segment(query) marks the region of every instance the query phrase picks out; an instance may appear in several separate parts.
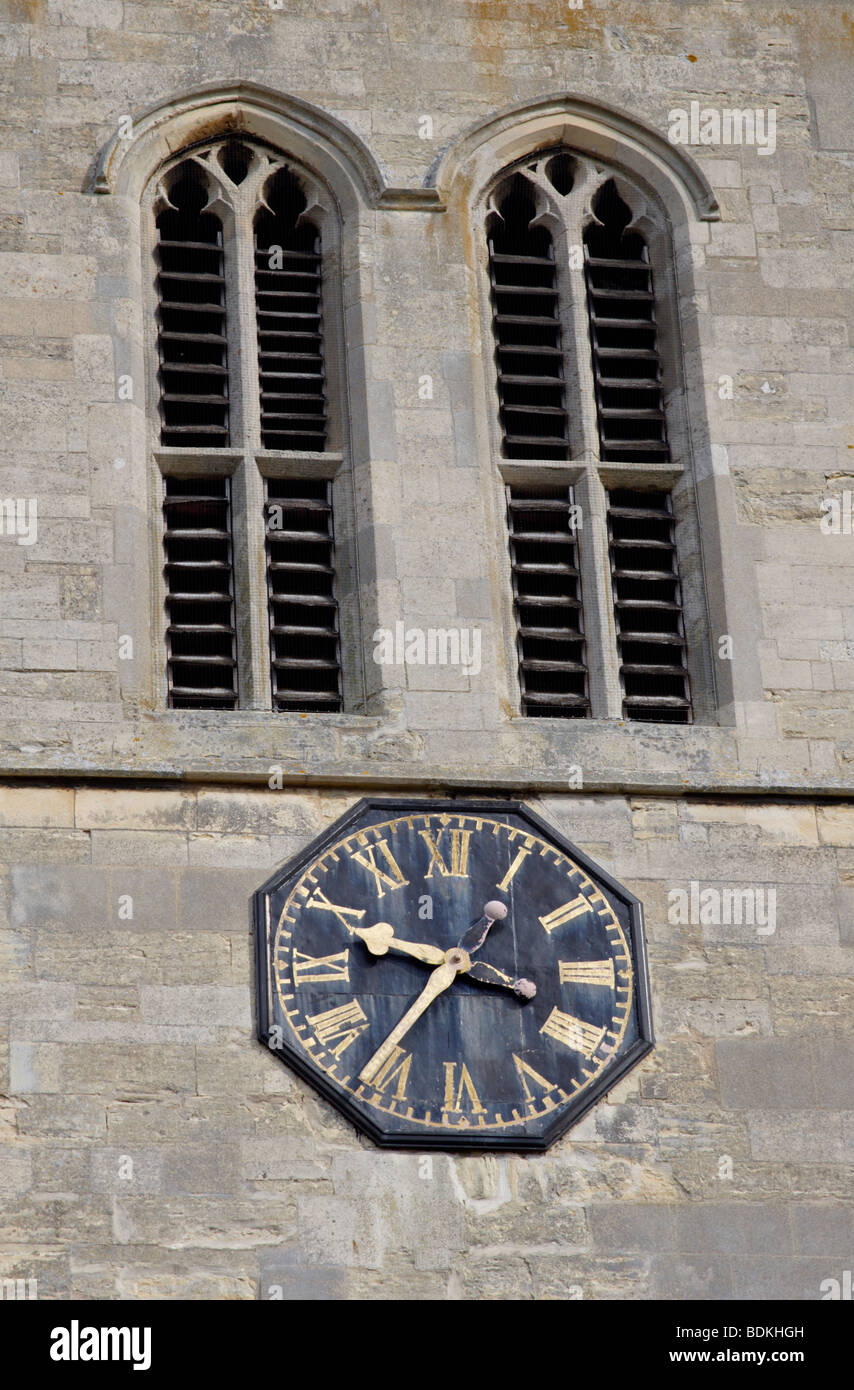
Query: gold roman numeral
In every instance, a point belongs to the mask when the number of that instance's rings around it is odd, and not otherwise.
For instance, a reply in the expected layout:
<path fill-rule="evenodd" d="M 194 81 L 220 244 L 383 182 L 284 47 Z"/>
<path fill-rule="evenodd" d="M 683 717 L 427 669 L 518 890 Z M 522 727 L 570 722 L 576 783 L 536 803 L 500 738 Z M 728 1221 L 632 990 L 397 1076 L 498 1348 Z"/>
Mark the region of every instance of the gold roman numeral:
<path fill-rule="evenodd" d="M 514 1053 L 513 1058 L 514 1064 L 527 1100 L 529 1105 L 536 1105 L 536 1099 L 530 1090 L 529 1080 L 545 1094 L 558 1089 L 557 1084 L 549 1081 L 543 1077 L 520 1057 Z"/>
<path fill-rule="evenodd" d="M 357 1000 L 353 1000 L 347 1003 L 306 1018 L 308 1023 L 312 1027 L 323 1046 L 328 1047 L 334 1039 L 341 1038 L 336 1046 L 330 1049 L 337 1058 L 342 1054 L 368 1025 L 368 1021 Z"/>
<path fill-rule="evenodd" d="M 429 831 L 424 830 L 420 833 L 428 847 L 431 857 L 425 877 L 431 878 L 435 865 L 443 876 L 467 877 L 467 863 L 471 830 L 451 829 L 448 833 L 450 837 L 450 868 L 446 863 L 439 845 L 445 830 L 441 829 L 436 835 L 435 839 Z"/>
<path fill-rule="evenodd" d="M 445 1077 L 443 1114 L 453 1114 L 462 1113 L 463 1090 L 465 1091 L 474 1114 L 486 1113 L 485 1108 L 481 1103 L 470 1074 L 466 1065 L 453 1062 L 444 1062 Z M 460 1067 L 459 1081 L 457 1081 L 456 1072 L 458 1064 Z"/>
<path fill-rule="evenodd" d="M 311 897 L 306 900 L 304 907 L 326 910 L 334 914 L 350 934 L 354 934 L 355 928 L 348 922 L 347 917 L 355 917 L 358 922 L 364 917 L 366 910 L 350 908 L 332 903 L 325 894 L 321 888 L 317 887 L 313 890 Z"/>
<path fill-rule="evenodd" d="M 394 1099 L 401 1101 L 406 1100 L 406 1091 L 412 1059 L 410 1054 L 397 1045 L 370 1082 L 376 1091 L 383 1092 L 397 1077 L 397 1084 L 394 1090 Z"/>
<path fill-rule="evenodd" d="M 342 982 L 349 983 L 348 963 L 349 953 L 346 949 L 339 953 L 317 958 L 295 950 L 293 956 L 293 977 L 296 985 L 312 983 Z"/>
<path fill-rule="evenodd" d="M 560 983 L 572 983 L 605 986 L 613 989 L 615 984 L 614 964 L 612 959 L 580 962 L 559 961 L 559 977 Z"/>
<path fill-rule="evenodd" d="M 580 895 L 538 919 L 546 931 L 550 933 L 567 922 L 591 910 L 590 902 L 582 895 Z"/>
<path fill-rule="evenodd" d="M 515 875 L 521 867 L 526 857 L 531 853 L 530 849 L 520 848 L 501 882 L 496 885 L 498 891 L 506 891 Z"/>
<path fill-rule="evenodd" d="M 355 851 L 351 857 L 373 875 L 378 898 L 385 897 L 384 884 L 393 889 L 408 885 L 408 881 L 404 877 L 385 840 L 381 839 L 374 845 L 367 846 L 364 851 Z M 377 865 L 374 858 L 379 850 L 386 864 L 386 869 Z"/>
<path fill-rule="evenodd" d="M 546 1022 L 540 1030 L 540 1034 L 546 1034 L 562 1044 L 590 1058 L 601 1043 L 607 1031 L 605 1027 L 598 1028 L 561 1011 L 554 1007 Z"/>

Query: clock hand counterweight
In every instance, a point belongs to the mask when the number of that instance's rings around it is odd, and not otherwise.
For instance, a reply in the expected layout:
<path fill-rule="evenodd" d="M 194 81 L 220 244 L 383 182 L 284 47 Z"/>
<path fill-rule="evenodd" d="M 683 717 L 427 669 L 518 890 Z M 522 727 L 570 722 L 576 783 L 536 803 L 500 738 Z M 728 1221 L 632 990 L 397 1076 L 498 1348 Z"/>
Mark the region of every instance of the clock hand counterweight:
<path fill-rule="evenodd" d="M 507 915 L 507 907 L 499 901 L 493 900 L 485 904 L 482 918 L 471 926 L 464 934 L 458 945 L 472 955 L 482 946 L 494 922 L 504 920 Z M 473 962 L 469 972 L 471 976 L 483 983 L 494 984 L 512 989 L 516 994 L 525 999 L 533 998 L 536 993 L 536 986 L 530 981 L 524 978 L 515 980 L 496 968 L 483 961 Z"/>
<path fill-rule="evenodd" d="M 370 1083 L 401 1039 L 428 1007 L 432 1001 L 452 983 L 458 972 L 468 968 L 468 957 L 464 952 L 456 950 L 448 952 L 442 963 L 432 972 L 424 989 L 359 1074 L 359 1081 Z"/>
<path fill-rule="evenodd" d="M 483 910 L 483 917 L 466 930 L 458 944 L 460 948 L 466 950 L 470 955 L 475 953 L 483 944 L 494 922 L 505 920 L 508 911 L 507 906 L 499 901 L 494 900 L 486 903 Z"/>
<path fill-rule="evenodd" d="M 484 961 L 477 961 L 472 963 L 469 973 L 470 977 L 483 983 L 501 986 L 511 989 L 518 995 L 525 999 L 533 998 L 536 994 L 536 985 L 531 981 L 524 978 L 514 979 L 498 969 Z"/>
<path fill-rule="evenodd" d="M 445 952 L 439 948 L 428 944 L 411 942 L 395 937 L 393 925 L 383 922 L 378 922 L 369 928 L 355 928 L 356 934 L 362 938 L 371 954 L 379 956 L 387 953 L 390 948 L 412 956 L 428 964 L 439 965 L 445 961 Z"/>

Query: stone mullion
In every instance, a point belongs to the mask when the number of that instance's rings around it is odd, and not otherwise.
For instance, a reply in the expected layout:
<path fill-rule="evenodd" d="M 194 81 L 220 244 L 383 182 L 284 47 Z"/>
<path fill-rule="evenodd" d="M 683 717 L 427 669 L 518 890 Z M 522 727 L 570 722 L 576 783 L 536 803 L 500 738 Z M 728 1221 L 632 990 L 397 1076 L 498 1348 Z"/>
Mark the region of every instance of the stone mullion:
<path fill-rule="evenodd" d="M 264 510 L 265 488 L 254 456 L 261 447 L 261 425 L 255 297 L 254 214 L 255 204 L 255 179 L 235 189 L 235 234 L 232 261 L 232 302 L 236 309 L 230 326 L 231 380 L 239 389 L 240 442 L 243 449 L 243 465 L 234 481 L 234 525 L 236 556 L 235 575 L 241 708 L 270 710 L 272 704 Z"/>
<path fill-rule="evenodd" d="M 599 435 L 583 257 L 583 225 L 595 182 L 587 170 L 579 185 L 567 197 L 560 199 L 561 230 L 554 240 L 564 325 L 564 369 L 567 383 L 574 385 L 574 399 L 570 401 L 575 458 L 584 468 L 575 486 L 576 499 L 582 509 L 578 548 L 592 718 L 615 719 L 622 718 L 622 697 L 608 544 L 606 492 L 599 475 Z"/>

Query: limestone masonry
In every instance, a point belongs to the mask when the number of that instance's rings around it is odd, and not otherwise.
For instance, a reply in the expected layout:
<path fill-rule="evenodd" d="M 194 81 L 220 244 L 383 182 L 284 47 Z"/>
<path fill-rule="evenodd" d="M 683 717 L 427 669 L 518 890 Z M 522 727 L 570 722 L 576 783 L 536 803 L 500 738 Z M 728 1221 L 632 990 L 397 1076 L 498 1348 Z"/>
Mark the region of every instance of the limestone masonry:
<path fill-rule="evenodd" d="M 0 1084 L 0 1282 L 36 1280 L 39 1299 L 820 1299 L 854 1267 L 854 499 L 852 17 L 840 3 L 407 0 L 0 0 Z M 656 1049 L 546 1155 L 476 1157 L 380 1151 L 256 1041 L 251 895 L 266 878 L 365 795 L 523 800 L 644 902 Z M 327 258 L 323 308 L 330 429 L 325 451 L 273 450 L 260 434 L 254 324 L 228 311 L 231 444 L 211 451 L 162 445 L 158 409 L 155 228 L 177 154 L 231 136 L 301 170 Z M 565 460 L 510 460 L 501 449 L 486 231 L 499 174 L 560 147 L 588 179 L 613 177 L 653 263 L 670 459 L 642 466 L 601 455 L 583 292 L 564 334 L 575 363 Z M 334 507 L 343 711 L 272 710 L 263 510 L 265 480 L 328 481 Z M 231 479 L 239 708 L 168 708 L 162 502 L 166 478 Z M 546 482 L 577 501 L 591 718 L 538 718 L 522 713 L 505 489 Z M 651 485 L 672 493 L 693 723 L 625 718 L 617 663 L 606 490 Z M 570 287 L 588 204 L 542 189 L 542 210 Z M 234 255 L 229 294 L 252 282 L 251 220 L 217 203 Z"/>

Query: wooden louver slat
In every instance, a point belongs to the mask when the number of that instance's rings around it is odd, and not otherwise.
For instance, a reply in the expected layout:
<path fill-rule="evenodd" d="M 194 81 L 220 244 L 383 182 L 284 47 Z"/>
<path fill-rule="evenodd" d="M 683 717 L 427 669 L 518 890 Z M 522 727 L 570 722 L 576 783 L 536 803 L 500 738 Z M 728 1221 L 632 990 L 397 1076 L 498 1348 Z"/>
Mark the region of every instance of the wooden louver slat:
<path fill-rule="evenodd" d="M 529 716 L 579 718 L 590 716 L 577 549 L 571 525 L 572 490 L 559 487 L 508 485 L 506 490 L 520 682 L 523 713 Z"/>
<path fill-rule="evenodd" d="M 165 574 L 167 583 L 167 670 L 169 706 L 173 708 L 235 709 L 238 697 L 229 479 L 202 477 L 181 478 L 168 476 L 165 480 L 164 519 Z"/>
<path fill-rule="evenodd" d="M 208 199 L 201 171 L 192 159 L 179 165 L 168 192 L 172 205 L 157 216 L 158 341 L 161 421 L 161 445 L 191 447 L 225 447 L 230 443 L 229 420 L 225 290 L 221 223 L 215 215 L 201 212 Z"/>
<path fill-rule="evenodd" d="M 620 489 L 609 492 L 608 522 L 611 568 L 623 695 L 623 711 L 625 719 L 690 724 L 692 713 L 684 631 L 671 502 L 667 493 Z"/>
<path fill-rule="evenodd" d="M 301 711 L 336 712 L 342 708 L 342 686 L 335 574 L 331 482 L 296 479 L 268 479 L 265 509 L 267 559 L 267 581 L 270 630 L 273 706 L 276 711 Z"/>
<path fill-rule="evenodd" d="M 296 177 L 282 167 L 264 188 L 268 208 L 262 208 L 255 219 L 255 293 L 258 340 L 262 443 L 265 449 L 323 452 L 327 443 L 327 418 L 322 309 L 322 262 L 319 233 L 311 223 L 299 219 L 307 203 Z"/>
<path fill-rule="evenodd" d="M 503 456 L 510 459 L 566 460 L 569 451 L 559 299 L 552 239 L 546 227 L 531 227 L 535 212 L 532 190 L 522 177 L 514 174 L 499 190 L 495 198 L 499 211 L 491 216 L 488 231 L 489 267 Z"/>
<path fill-rule="evenodd" d="M 663 405 L 652 271 L 643 239 L 638 234 L 624 230 L 632 215 L 610 179 L 598 192 L 594 205 L 599 223 L 590 223 L 584 233 L 585 270 L 601 456 L 603 462 L 665 462 L 670 458 Z"/>

